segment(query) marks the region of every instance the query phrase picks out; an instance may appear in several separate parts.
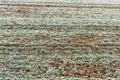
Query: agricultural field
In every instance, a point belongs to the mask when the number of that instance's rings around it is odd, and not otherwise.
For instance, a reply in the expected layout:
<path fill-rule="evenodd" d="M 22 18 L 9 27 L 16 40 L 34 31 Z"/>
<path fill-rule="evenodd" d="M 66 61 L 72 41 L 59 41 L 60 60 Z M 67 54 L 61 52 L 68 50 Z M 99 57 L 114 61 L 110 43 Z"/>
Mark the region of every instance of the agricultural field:
<path fill-rule="evenodd" d="M 81 4 L 63 3 L 65 4 L 55 3 L 31 3 L 22 4 L 17 3 L 13 4 L 4 2 L 0 2 L 0 80 L 120 80 L 120 6 L 113 4 L 105 4 L 107 5 L 99 4 Z"/>

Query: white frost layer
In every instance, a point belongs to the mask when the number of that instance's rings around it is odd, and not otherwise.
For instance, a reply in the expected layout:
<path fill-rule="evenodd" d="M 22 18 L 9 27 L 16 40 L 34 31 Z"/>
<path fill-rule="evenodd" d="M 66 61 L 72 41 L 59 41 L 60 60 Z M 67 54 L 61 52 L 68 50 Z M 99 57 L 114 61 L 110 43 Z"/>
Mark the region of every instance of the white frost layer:
<path fill-rule="evenodd" d="M 77 3 L 90 4 L 120 4 L 120 0 L 0 0 L 0 2 L 22 2 L 20 3 L 25 2 L 58 2 L 71 3 Z"/>

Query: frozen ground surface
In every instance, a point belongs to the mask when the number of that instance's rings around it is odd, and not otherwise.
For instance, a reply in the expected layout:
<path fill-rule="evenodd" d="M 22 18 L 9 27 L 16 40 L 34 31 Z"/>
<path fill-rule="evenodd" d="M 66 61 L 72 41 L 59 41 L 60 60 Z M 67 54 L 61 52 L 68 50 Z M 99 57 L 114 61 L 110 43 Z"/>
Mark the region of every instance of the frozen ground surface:
<path fill-rule="evenodd" d="M 120 13 L 120 6 L 115 4 L 119 4 L 119 1 L 113 0 L 109 0 L 109 4 L 106 0 L 100 2 L 100 0 L 89 0 L 89 2 L 85 2 L 88 0 L 80 1 L 79 2 L 84 5 L 80 5 L 77 3 L 67 4 L 72 2 L 70 0 L 62 1 L 58 1 L 54 0 L 55 4 L 48 3 L 36 5 L 32 0 L 24 1 L 27 2 L 31 2 L 32 5 L 23 5 L 22 6 L 24 0 L 16 0 L 17 2 L 10 0 L 8 2 L 4 0 L 0 5 L 0 80 L 58 80 L 87 80 L 89 79 L 94 80 L 98 79 L 99 80 L 120 80 Z M 96 2 L 102 5 L 86 5 L 90 3 L 96 4 Z M 55 2 L 63 2 L 63 5 L 58 4 Z M 103 3 L 108 4 L 110 5 L 103 5 Z M 41 0 L 35 0 L 38 1 L 44 2 Z M 54 2 L 51 0 L 48 2 Z M 47 2 L 48 0 L 43 0 Z M 17 5 L 13 5 L 13 3 L 16 4 Z M 21 5 L 18 4 L 22 3 Z"/>

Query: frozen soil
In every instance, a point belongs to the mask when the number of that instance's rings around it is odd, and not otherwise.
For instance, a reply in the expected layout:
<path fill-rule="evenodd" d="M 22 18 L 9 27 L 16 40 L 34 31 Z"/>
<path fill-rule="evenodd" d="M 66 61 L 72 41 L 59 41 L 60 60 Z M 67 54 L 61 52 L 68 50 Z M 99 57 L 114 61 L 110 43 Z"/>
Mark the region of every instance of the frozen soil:
<path fill-rule="evenodd" d="M 102 7 L 90 8 L 86 7 L 80 8 L 59 7 L 41 6 L 42 7 L 34 6 L 23 6 L 9 5 L 9 7 L 6 5 L 1 5 L 0 8 L 0 79 L 3 80 L 40 80 L 86 80 L 90 79 L 107 80 L 113 79 L 118 80 L 120 79 L 120 27 L 119 12 L 120 12 L 119 8 L 106 8 Z"/>

